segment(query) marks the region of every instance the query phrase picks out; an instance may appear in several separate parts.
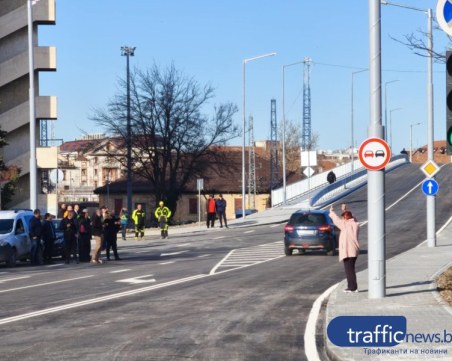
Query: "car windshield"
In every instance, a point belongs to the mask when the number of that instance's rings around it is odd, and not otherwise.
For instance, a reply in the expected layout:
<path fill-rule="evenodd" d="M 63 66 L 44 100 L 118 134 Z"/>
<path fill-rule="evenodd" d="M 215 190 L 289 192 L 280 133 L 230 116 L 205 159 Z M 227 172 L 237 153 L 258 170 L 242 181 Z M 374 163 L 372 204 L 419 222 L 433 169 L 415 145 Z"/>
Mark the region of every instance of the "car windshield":
<path fill-rule="evenodd" d="M 295 226 L 316 226 L 325 225 L 327 222 L 326 218 L 324 214 L 308 213 L 304 213 L 306 214 L 296 214 L 292 215 L 292 216 L 289 223 Z"/>
<path fill-rule="evenodd" d="M 12 219 L 0 219 L 0 234 L 7 234 L 12 232 L 13 228 L 14 220 Z"/>

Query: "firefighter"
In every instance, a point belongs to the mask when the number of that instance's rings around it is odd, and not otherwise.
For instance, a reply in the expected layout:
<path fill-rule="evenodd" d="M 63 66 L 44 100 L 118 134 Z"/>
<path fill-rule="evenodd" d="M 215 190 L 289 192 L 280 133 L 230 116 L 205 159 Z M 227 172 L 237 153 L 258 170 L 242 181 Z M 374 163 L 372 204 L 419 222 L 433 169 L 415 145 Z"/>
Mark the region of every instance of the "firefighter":
<path fill-rule="evenodd" d="M 168 220 L 171 216 L 171 212 L 169 208 L 165 206 L 163 201 L 159 201 L 159 206 L 155 211 L 155 218 L 156 216 L 158 223 L 159 221 L 159 226 L 161 230 L 161 239 L 168 238 Z"/>
<path fill-rule="evenodd" d="M 142 240 L 144 236 L 145 220 L 145 213 L 142 209 L 142 205 L 138 204 L 136 209 L 133 211 L 132 215 L 132 219 L 134 223 L 135 227 L 135 240 L 137 240 L 139 235 Z"/>

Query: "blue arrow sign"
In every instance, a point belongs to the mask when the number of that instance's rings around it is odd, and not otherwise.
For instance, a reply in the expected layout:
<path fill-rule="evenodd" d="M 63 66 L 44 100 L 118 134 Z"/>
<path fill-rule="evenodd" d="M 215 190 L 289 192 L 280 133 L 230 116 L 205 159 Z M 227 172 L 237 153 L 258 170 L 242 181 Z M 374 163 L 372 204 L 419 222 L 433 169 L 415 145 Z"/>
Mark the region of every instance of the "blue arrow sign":
<path fill-rule="evenodd" d="M 422 190 L 425 195 L 436 195 L 439 189 L 439 185 L 437 181 L 433 179 L 426 179 L 422 184 Z"/>

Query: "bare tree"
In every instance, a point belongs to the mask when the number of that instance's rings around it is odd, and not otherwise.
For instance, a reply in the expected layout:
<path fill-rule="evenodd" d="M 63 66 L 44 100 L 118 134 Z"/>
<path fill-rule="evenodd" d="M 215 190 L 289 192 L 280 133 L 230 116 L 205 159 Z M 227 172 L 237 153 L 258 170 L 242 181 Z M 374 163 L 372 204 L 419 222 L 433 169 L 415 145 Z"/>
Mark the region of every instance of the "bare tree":
<path fill-rule="evenodd" d="M 195 80 L 184 75 L 172 65 L 163 70 L 155 66 L 144 71 L 134 70 L 131 76 L 131 92 L 132 144 L 133 172 L 149 181 L 153 185 L 157 201 L 165 200 L 170 208 L 175 211 L 179 199 L 189 182 L 201 176 L 212 161 L 220 161 L 214 149 L 215 145 L 223 145 L 239 135 L 237 126 L 233 122 L 233 117 L 238 108 L 230 102 L 213 107 L 213 115 L 206 115 L 207 107 L 214 94 L 214 89 L 209 85 L 201 85 Z M 107 134 L 122 137 L 126 142 L 126 117 L 127 111 L 126 82 L 121 80 L 119 93 L 109 103 L 106 110 L 96 110 L 92 120 L 104 128 Z"/>

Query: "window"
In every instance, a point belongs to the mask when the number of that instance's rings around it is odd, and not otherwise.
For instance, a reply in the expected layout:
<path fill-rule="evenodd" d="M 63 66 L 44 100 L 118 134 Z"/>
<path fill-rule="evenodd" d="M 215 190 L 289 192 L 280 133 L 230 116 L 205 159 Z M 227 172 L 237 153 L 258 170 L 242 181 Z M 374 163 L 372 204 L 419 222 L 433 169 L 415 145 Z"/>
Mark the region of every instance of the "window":
<path fill-rule="evenodd" d="M 23 223 L 21 219 L 18 219 L 16 225 L 16 229 L 15 234 L 23 234 L 25 232 Z"/>
<path fill-rule="evenodd" d="M 198 198 L 190 198 L 189 201 L 189 214 L 197 214 L 198 212 Z"/>

